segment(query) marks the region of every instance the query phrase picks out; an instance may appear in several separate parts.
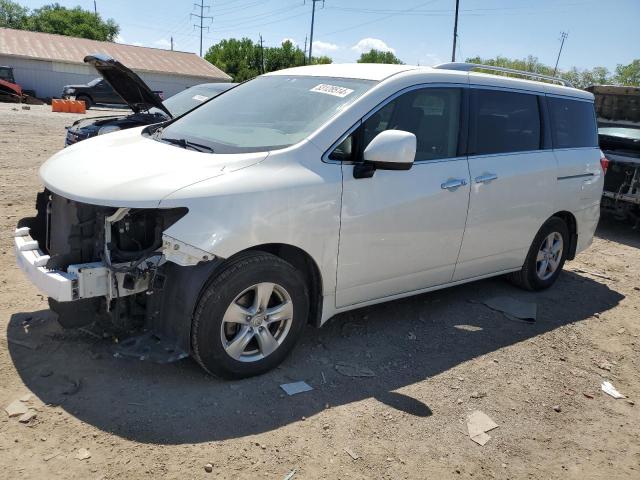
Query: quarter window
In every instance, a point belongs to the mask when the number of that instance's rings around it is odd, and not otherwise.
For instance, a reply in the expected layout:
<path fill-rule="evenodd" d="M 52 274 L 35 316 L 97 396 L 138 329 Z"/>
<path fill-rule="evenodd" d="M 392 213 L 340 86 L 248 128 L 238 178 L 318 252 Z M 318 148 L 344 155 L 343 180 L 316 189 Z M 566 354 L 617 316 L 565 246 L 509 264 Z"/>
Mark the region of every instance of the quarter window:
<path fill-rule="evenodd" d="M 598 145 L 597 136 L 597 130 L 594 106 L 591 102 L 564 99 L 552 97 L 547 97 L 552 126 L 552 137 L 554 148 L 564 148 L 595 147 Z"/>
<path fill-rule="evenodd" d="M 337 146 L 330 155 L 330 159 L 358 161 L 367 145 L 381 132 L 387 130 L 402 130 L 416 134 L 417 144 L 416 161 L 422 161 L 449 158 L 457 156 L 461 103 L 461 88 L 426 88 L 408 92 L 389 102 L 374 113 L 351 135 Z"/>
<path fill-rule="evenodd" d="M 475 155 L 504 153 L 537 150 L 541 148 L 541 123 L 537 95 L 493 90 L 477 89 L 472 91 L 471 100 L 470 143 L 470 154 Z"/>

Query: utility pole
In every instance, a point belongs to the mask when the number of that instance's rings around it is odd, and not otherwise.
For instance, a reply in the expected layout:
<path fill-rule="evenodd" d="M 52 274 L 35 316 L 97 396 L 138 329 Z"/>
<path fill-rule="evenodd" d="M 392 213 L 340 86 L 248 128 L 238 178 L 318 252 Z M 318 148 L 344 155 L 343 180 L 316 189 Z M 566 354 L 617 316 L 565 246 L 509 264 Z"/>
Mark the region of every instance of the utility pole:
<path fill-rule="evenodd" d="M 560 57 L 563 47 L 565 40 L 568 36 L 568 33 L 564 32 L 561 32 L 561 43 L 555 66 L 553 75 L 555 76 L 556 75 Z"/>
<path fill-rule="evenodd" d="M 203 31 L 206 28 L 209 33 L 209 26 L 203 26 L 203 19 L 209 19 L 213 22 L 213 16 L 204 16 L 204 11 L 205 7 L 209 12 L 210 6 L 203 4 L 204 0 L 200 0 L 200 4 L 194 3 L 194 7 L 200 8 L 200 14 L 191 13 L 190 16 L 194 16 L 200 19 L 200 25 L 194 25 L 194 28 L 200 28 L 200 55 L 202 58 Z"/>
<path fill-rule="evenodd" d="M 261 34 L 259 34 L 260 39 L 260 43 L 261 61 L 261 73 L 263 74 L 265 73 L 264 56 L 263 39 Z"/>
<path fill-rule="evenodd" d="M 97 13 L 97 7 L 96 0 L 94 0 L 94 13 L 97 17 L 98 14 Z"/>
<path fill-rule="evenodd" d="M 306 58 L 307 60 L 307 44 L 308 38 L 309 37 L 305 36 L 304 49 L 304 55 L 303 64 L 306 65 L 307 63 Z"/>
<path fill-rule="evenodd" d="M 175 50 L 174 49 L 174 45 L 173 36 L 170 37 L 171 45 L 171 51 Z"/>
<path fill-rule="evenodd" d="M 452 62 L 455 62 L 457 37 L 458 24 L 459 4 L 459 0 L 456 0 L 455 17 L 454 29 L 453 36 L 452 60 Z"/>
<path fill-rule="evenodd" d="M 316 3 L 321 1 L 324 8 L 324 0 L 310 0 L 312 3 L 312 13 L 311 26 L 309 42 L 309 55 L 308 57 L 310 65 L 312 62 L 312 53 L 313 37 L 314 27 L 315 15 L 315 11 Z"/>

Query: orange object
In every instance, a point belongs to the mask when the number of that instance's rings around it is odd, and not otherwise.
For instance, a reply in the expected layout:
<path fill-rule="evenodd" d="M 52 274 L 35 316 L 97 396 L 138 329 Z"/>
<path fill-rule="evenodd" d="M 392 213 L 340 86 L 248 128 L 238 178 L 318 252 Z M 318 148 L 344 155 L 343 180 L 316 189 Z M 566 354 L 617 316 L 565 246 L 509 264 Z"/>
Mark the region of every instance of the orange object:
<path fill-rule="evenodd" d="M 86 105 L 84 101 L 75 100 L 77 101 L 75 101 L 77 104 L 78 108 L 77 113 L 80 113 L 85 114 L 86 112 Z"/>
<path fill-rule="evenodd" d="M 84 101 L 74 100 L 52 99 L 52 112 L 80 113 L 86 113 L 86 105 Z"/>

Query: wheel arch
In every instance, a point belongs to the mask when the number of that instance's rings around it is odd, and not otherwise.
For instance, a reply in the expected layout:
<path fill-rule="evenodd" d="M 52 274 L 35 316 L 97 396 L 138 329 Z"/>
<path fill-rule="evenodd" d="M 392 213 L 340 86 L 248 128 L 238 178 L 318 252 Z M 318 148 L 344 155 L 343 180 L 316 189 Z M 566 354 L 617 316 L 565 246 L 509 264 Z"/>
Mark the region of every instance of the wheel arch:
<path fill-rule="evenodd" d="M 238 253 L 244 253 L 248 251 L 259 251 L 269 253 L 280 258 L 289 263 L 297 269 L 303 274 L 309 290 L 309 306 L 310 308 L 308 322 L 317 327 L 321 326 L 322 308 L 322 301 L 323 283 L 321 273 L 317 263 L 309 253 L 298 247 L 289 244 L 279 243 L 267 243 L 248 248 Z"/>
<path fill-rule="evenodd" d="M 78 97 L 82 98 L 82 97 L 86 98 L 90 101 L 92 105 L 95 104 L 95 103 L 92 96 L 88 93 L 84 92 L 81 92 L 76 95 L 76 99 L 78 99 Z"/>
<path fill-rule="evenodd" d="M 232 255 L 228 259 L 219 258 L 193 266 L 180 266 L 171 262 L 164 264 L 162 274 L 163 286 L 157 290 L 152 288 L 148 299 L 146 326 L 162 338 L 171 339 L 181 351 L 191 353 L 191 332 L 193 315 L 203 292 L 209 283 L 224 267 L 229 259 L 252 252 L 266 252 L 278 257 L 287 262 L 302 272 L 309 288 L 309 315 L 308 322 L 316 326 L 321 326 L 322 310 L 322 278 L 319 268 L 312 256 L 300 248 L 288 244 L 268 243 L 249 247 Z"/>
<path fill-rule="evenodd" d="M 569 231 L 570 236 L 569 247 L 567 253 L 567 260 L 572 260 L 575 258 L 577 245 L 578 237 L 577 221 L 575 216 L 571 212 L 562 210 L 555 213 L 548 219 L 555 217 L 560 219 L 564 222 L 567 227 Z"/>

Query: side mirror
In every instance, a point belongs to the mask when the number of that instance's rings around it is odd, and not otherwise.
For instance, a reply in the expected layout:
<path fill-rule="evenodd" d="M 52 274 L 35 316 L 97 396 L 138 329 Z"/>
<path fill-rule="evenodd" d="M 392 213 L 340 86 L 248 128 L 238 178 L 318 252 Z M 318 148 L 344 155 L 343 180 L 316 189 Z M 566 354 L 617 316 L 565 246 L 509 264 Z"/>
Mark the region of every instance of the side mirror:
<path fill-rule="evenodd" d="M 412 133 L 399 130 L 386 130 L 377 135 L 366 147 L 363 154 L 364 161 L 378 169 L 393 170 L 409 170 L 412 166 L 415 158 L 417 145 L 416 136 Z"/>

